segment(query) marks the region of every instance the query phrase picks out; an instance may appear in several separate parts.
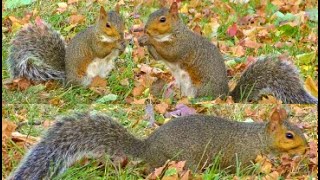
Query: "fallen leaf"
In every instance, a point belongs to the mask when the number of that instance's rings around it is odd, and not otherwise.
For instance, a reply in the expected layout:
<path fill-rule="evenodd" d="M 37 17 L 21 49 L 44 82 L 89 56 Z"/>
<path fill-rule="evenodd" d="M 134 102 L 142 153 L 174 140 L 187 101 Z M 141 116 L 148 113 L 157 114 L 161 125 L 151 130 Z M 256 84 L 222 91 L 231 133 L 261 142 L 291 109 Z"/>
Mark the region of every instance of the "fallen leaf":
<path fill-rule="evenodd" d="M 269 174 L 270 173 L 272 168 L 272 164 L 271 162 L 266 156 L 258 155 L 255 160 L 255 162 L 259 164 L 260 166 L 260 167 L 259 171 L 265 174 Z"/>
<path fill-rule="evenodd" d="M 193 29 L 192 28 L 193 32 L 194 32 L 200 35 L 202 35 L 201 27 L 200 27 L 197 23 Z"/>
<path fill-rule="evenodd" d="M 176 110 L 169 112 L 168 111 L 165 115 L 166 118 L 173 117 L 186 116 L 194 114 L 196 114 L 196 110 L 193 108 L 191 108 L 183 104 L 177 104 L 176 109 Z"/>
<path fill-rule="evenodd" d="M 141 99 L 137 99 L 133 98 L 135 99 L 131 102 L 131 104 L 138 105 L 144 105 L 146 100 L 145 98 Z"/>
<path fill-rule="evenodd" d="M 50 120 L 45 120 L 44 122 L 43 120 L 42 126 L 46 129 L 47 129 L 54 124 L 54 122 Z"/>
<path fill-rule="evenodd" d="M 132 91 L 132 94 L 134 97 L 142 95 L 142 94 L 146 88 L 147 87 L 142 86 L 144 85 L 140 85 L 135 87 L 134 87 Z"/>
<path fill-rule="evenodd" d="M 129 86 L 129 82 L 128 78 L 124 78 L 126 79 L 122 79 L 120 82 L 121 85 L 124 86 Z"/>
<path fill-rule="evenodd" d="M 155 105 L 155 109 L 158 113 L 163 114 L 165 113 L 169 106 L 167 103 L 163 102 L 159 103 L 161 104 L 157 104 Z"/>
<path fill-rule="evenodd" d="M 277 99 L 274 97 L 270 95 L 267 95 L 267 97 L 262 97 L 262 99 L 257 102 L 260 104 L 282 104 L 282 101 Z"/>
<path fill-rule="evenodd" d="M 13 90 L 18 90 L 22 91 L 28 89 L 32 84 L 33 83 L 29 80 L 25 78 L 18 78 L 11 81 L 9 78 L 9 80 L 5 80 L 5 82 L 3 82 L 4 85 L 6 89 Z"/>
<path fill-rule="evenodd" d="M 105 88 L 107 85 L 107 81 L 104 79 L 98 76 L 95 76 L 92 80 L 90 86 L 90 87 L 94 87 Z"/>
<path fill-rule="evenodd" d="M 315 97 L 318 97 L 318 89 L 316 84 L 313 80 L 309 74 L 307 78 L 305 81 L 305 87 L 311 94 L 312 95 Z"/>
<path fill-rule="evenodd" d="M 279 179 L 280 175 L 277 171 L 274 171 L 268 174 L 264 177 L 263 176 L 262 180 L 272 180 Z"/>
<path fill-rule="evenodd" d="M 237 26 L 235 22 L 233 25 L 229 26 L 227 30 L 227 34 L 232 37 L 236 35 L 237 31 Z"/>
<path fill-rule="evenodd" d="M 55 97 L 49 100 L 49 104 L 56 106 L 59 106 L 63 104 L 63 99 L 62 101 L 60 97 Z"/>
<path fill-rule="evenodd" d="M 3 119 L 2 120 L 2 145 L 5 145 L 8 139 L 11 138 L 12 132 L 15 131 L 15 130 L 17 126 L 16 124 L 10 121 Z"/>
<path fill-rule="evenodd" d="M 56 4 L 58 5 L 57 11 L 60 13 L 62 13 L 67 10 L 68 6 L 68 4 L 64 2 L 60 2 Z"/>
<path fill-rule="evenodd" d="M 85 16 L 78 14 L 74 15 L 71 15 L 69 18 L 69 23 L 72 24 L 80 24 L 84 22 L 85 20 Z"/>
<path fill-rule="evenodd" d="M 77 3 L 79 1 L 77 0 L 68 0 L 68 2 L 66 3 L 70 4 Z"/>

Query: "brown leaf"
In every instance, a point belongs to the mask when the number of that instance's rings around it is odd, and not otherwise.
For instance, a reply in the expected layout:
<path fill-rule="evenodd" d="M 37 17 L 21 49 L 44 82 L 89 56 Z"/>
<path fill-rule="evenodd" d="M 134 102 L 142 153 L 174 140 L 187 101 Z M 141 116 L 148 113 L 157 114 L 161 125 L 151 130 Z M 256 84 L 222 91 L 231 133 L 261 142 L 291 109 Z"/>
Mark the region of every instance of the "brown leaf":
<path fill-rule="evenodd" d="M 263 176 L 262 180 L 272 180 L 279 179 L 280 175 L 279 172 L 275 171 L 272 172 L 268 174 L 264 177 Z"/>
<path fill-rule="evenodd" d="M 190 170 L 187 170 L 181 174 L 180 180 L 188 180 L 191 178 L 189 177 L 191 173 Z"/>
<path fill-rule="evenodd" d="M 200 35 L 202 35 L 201 27 L 200 27 L 197 23 L 193 29 L 192 28 L 193 32 L 194 32 Z"/>
<path fill-rule="evenodd" d="M 157 104 L 155 105 L 155 109 L 158 113 L 163 114 L 165 113 L 169 106 L 167 103 L 163 102 L 159 103 L 161 104 Z"/>
<path fill-rule="evenodd" d="M 313 96 L 318 97 L 318 88 L 316 84 L 313 80 L 309 74 L 307 78 L 305 81 L 305 87 Z"/>
<path fill-rule="evenodd" d="M 5 80 L 5 82 L 3 82 L 4 85 L 6 89 L 13 90 L 18 90 L 22 91 L 27 89 L 28 88 L 32 85 L 32 82 L 29 80 L 25 78 L 18 78 L 11 81 L 12 80 Z"/>
<path fill-rule="evenodd" d="M 262 100 L 258 101 L 259 104 L 282 104 L 282 101 L 277 99 L 274 97 L 270 95 L 267 95 L 267 97 L 262 97 Z"/>
<path fill-rule="evenodd" d="M 166 164 L 163 166 L 158 168 L 154 168 L 156 169 L 150 174 L 146 177 L 146 179 L 151 180 L 155 180 L 159 178 L 160 178 L 160 176 L 163 172 L 167 165 Z"/>
<path fill-rule="evenodd" d="M 19 78 L 21 79 L 17 79 L 12 82 L 17 83 L 18 90 L 25 90 L 31 86 L 31 81 L 27 79 L 23 78 Z"/>
<path fill-rule="evenodd" d="M 92 80 L 90 86 L 91 87 L 106 88 L 107 84 L 107 81 L 104 79 L 98 76 L 95 76 Z"/>
<path fill-rule="evenodd" d="M 49 100 L 49 104 L 56 106 L 59 106 L 63 104 L 63 99 L 62 101 L 60 97 L 55 97 Z"/>
<path fill-rule="evenodd" d="M 76 3 L 79 1 L 77 0 L 68 0 L 67 4 L 71 4 Z"/>
<path fill-rule="evenodd" d="M 146 88 L 142 85 L 140 85 L 135 87 L 134 87 L 132 91 L 132 94 L 134 97 L 142 95 L 142 94 Z"/>
<path fill-rule="evenodd" d="M 56 89 L 60 87 L 60 84 L 56 81 L 50 81 L 52 80 L 45 82 L 45 89 L 48 91 Z"/>
<path fill-rule="evenodd" d="M 257 49 L 257 48 L 261 47 L 261 44 L 260 44 L 255 41 L 251 40 L 247 38 L 246 38 L 244 42 L 244 45 L 245 47 Z"/>
<path fill-rule="evenodd" d="M 17 126 L 16 124 L 10 121 L 3 119 L 2 122 L 2 145 L 5 145 L 8 139 L 11 138 L 12 132 L 15 131 L 15 130 Z"/>
<path fill-rule="evenodd" d="M 148 74 L 152 72 L 153 68 L 146 64 L 141 64 L 140 71 Z"/>
<path fill-rule="evenodd" d="M 72 24 L 80 24 L 84 22 L 85 20 L 85 16 L 78 14 L 74 15 L 71 15 L 69 18 L 69 23 Z"/>
<path fill-rule="evenodd" d="M 53 121 L 49 120 L 45 120 L 44 122 L 43 120 L 42 126 L 46 129 L 53 125 L 55 123 Z"/>
<path fill-rule="evenodd" d="M 237 57 L 241 57 L 245 55 L 246 51 L 244 47 L 240 46 L 234 46 L 230 48 L 231 51 L 233 55 Z"/>
<path fill-rule="evenodd" d="M 141 99 L 137 99 L 133 98 L 135 99 L 131 102 L 131 104 L 138 105 L 144 105 L 146 100 L 145 98 Z"/>
<path fill-rule="evenodd" d="M 258 155 L 255 160 L 255 162 L 260 164 L 260 167 L 259 171 L 263 173 L 268 174 L 270 173 L 272 168 L 272 164 L 271 162 L 266 156 Z"/>
<path fill-rule="evenodd" d="M 60 13 L 62 13 L 67 10 L 68 6 L 68 4 L 64 2 L 60 2 L 56 5 L 58 5 L 57 11 Z"/>

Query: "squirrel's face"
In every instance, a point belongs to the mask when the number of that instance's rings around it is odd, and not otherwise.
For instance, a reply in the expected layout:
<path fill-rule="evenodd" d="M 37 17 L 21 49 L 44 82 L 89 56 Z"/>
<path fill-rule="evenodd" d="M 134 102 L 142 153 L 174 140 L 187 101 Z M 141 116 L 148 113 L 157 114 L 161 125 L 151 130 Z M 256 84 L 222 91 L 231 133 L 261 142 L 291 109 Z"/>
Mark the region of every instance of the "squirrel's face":
<path fill-rule="evenodd" d="M 300 155 L 305 153 L 308 145 L 306 140 L 301 130 L 296 126 L 285 120 L 286 118 L 287 117 L 282 117 L 278 114 L 273 113 L 269 122 L 267 125 L 267 135 L 268 133 L 271 139 L 272 147 L 272 148 L 281 153 L 287 153 L 291 155 Z"/>
<path fill-rule="evenodd" d="M 179 21 L 178 8 L 176 3 L 173 3 L 170 8 L 171 9 L 163 8 L 162 8 L 156 11 L 150 15 L 146 24 L 145 29 L 145 33 L 149 36 L 154 39 L 162 42 L 171 40 L 174 29 L 172 28 L 175 27 L 175 23 Z"/>
<path fill-rule="evenodd" d="M 112 43 L 115 42 L 122 42 L 124 38 L 124 22 L 122 18 L 117 12 L 111 11 L 107 13 L 104 9 L 105 8 L 101 7 L 100 11 L 100 15 L 97 24 L 99 31 L 97 32 L 101 33 L 99 35 L 101 39 L 101 41 L 106 42 Z"/>
<path fill-rule="evenodd" d="M 145 33 L 152 37 L 153 36 L 157 36 L 161 35 L 168 34 L 172 33 L 172 24 L 173 18 L 170 14 L 168 10 L 169 9 L 161 9 L 151 14 L 145 27 Z"/>

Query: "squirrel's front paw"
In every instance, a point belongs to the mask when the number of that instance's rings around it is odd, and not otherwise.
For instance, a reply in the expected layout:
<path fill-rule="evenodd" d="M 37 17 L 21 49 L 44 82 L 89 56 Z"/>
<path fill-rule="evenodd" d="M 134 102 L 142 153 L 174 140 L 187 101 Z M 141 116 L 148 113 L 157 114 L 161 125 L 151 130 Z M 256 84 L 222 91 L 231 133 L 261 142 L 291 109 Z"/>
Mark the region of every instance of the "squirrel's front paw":
<path fill-rule="evenodd" d="M 139 46 L 143 46 L 148 45 L 149 39 L 148 35 L 145 34 L 139 38 L 138 39 Z"/>
<path fill-rule="evenodd" d="M 120 42 L 119 41 L 118 48 L 120 52 L 119 54 L 122 54 L 125 50 L 126 46 L 126 42 L 124 40 Z"/>

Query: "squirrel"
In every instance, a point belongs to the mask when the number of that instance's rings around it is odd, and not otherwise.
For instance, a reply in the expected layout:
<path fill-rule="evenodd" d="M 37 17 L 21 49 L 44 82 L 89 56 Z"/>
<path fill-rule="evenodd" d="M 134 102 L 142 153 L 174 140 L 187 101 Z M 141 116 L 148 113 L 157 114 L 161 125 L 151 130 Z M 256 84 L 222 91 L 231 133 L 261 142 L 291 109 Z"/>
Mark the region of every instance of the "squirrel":
<path fill-rule="evenodd" d="M 170 9 L 164 7 L 152 13 L 145 24 L 144 33 L 138 40 L 140 46 L 146 46 L 150 55 L 156 60 L 160 60 L 164 62 L 172 73 L 183 96 L 195 97 L 210 96 L 215 97 L 231 95 L 236 102 L 247 100 L 248 101 L 256 101 L 263 95 L 271 94 L 286 104 L 292 103 L 303 104 L 317 104 L 318 100 L 308 93 L 303 86 L 296 68 L 288 63 L 277 58 L 267 57 L 259 60 L 251 65 L 247 69 L 242 75 L 236 87 L 229 94 L 228 80 L 227 73 L 223 58 L 218 48 L 207 39 L 191 31 L 182 21 L 179 16 L 177 3 L 173 2 Z"/>
<path fill-rule="evenodd" d="M 186 160 L 186 167 L 196 170 L 200 167 L 205 167 L 209 166 L 215 156 L 221 154 L 221 168 L 232 167 L 236 165 L 238 159 L 241 163 L 241 167 L 250 165 L 251 161 L 255 161 L 256 156 L 264 153 L 268 154 L 277 155 L 284 153 L 291 155 L 301 155 L 306 152 L 307 142 L 301 130 L 296 126 L 287 121 L 287 116 L 284 109 L 276 108 L 272 111 L 269 122 L 251 122 L 253 123 L 233 121 L 219 117 L 203 115 L 193 115 L 176 118 L 161 126 L 154 131 L 146 138 L 137 138 L 130 133 L 121 125 L 107 116 L 96 113 L 77 113 L 72 116 L 66 116 L 58 118 L 56 122 L 47 132 L 42 138 L 26 155 L 15 170 L 11 174 L 8 178 L 13 180 L 24 179 L 39 179 L 53 177 L 61 173 L 69 166 L 77 160 L 86 155 L 96 157 L 104 157 L 105 153 L 111 156 L 115 154 L 122 154 L 143 160 L 152 168 L 159 167 L 163 165 L 168 159 L 173 160 Z"/>
<path fill-rule="evenodd" d="M 68 85 L 75 85 L 90 86 L 95 77 L 101 78 L 105 78 L 114 67 L 114 59 L 123 52 L 126 46 L 124 40 L 124 23 L 123 18 L 118 14 L 119 9 L 107 13 L 101 5 L 100 14 L 95 24 L 87 28 L 83 31 L 77 34 L 70 42 L 67 46 L 62 37 L 59 33 L 51 28 L 47 23 L 37 20 L 35 25 L 31 24 L 20 30 L 12 41 L 7 62 L 9 71 L 12 78 L 16 78 L 23 77 L 35 81 L 61 80 Z"/>

